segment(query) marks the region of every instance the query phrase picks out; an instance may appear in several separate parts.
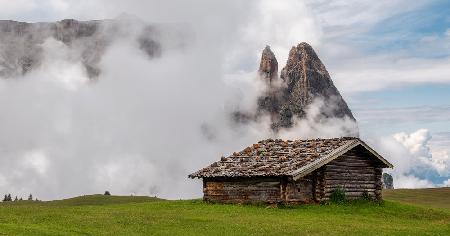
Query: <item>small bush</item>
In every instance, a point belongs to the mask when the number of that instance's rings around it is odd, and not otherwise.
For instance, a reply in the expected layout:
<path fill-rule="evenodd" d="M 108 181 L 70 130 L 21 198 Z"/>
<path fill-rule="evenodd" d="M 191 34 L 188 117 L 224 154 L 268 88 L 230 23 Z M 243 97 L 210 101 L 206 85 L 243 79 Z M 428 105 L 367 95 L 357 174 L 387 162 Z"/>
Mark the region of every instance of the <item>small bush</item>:
<path fill-rule="evenodd" d="M 104 195 L 106 196 L 110 196 L 111 195 L 109 191 L 105 191 Z"/>
<path fill-rule="evenodd" d="M 371 197 L 367 190 L 364 190 L 361 196 L 361 199 L 366 201 L 370 201 L 373 200 L 372 195 Z"/>
<path fill-rule="evenodd" d="M 11 194 L 5 194 L 3 201 L 3 202 L 7 202 L 10 201 L 8 202 L 12 201 L 12 199 Z"/>
<path fill-rule="evenodd" d="M 333 190 L 330 196 L 330 201 L 334 203 L 342 203 L 346 201 L 346 198 L 344 190 L 341 188 L 337 188 Z"/>

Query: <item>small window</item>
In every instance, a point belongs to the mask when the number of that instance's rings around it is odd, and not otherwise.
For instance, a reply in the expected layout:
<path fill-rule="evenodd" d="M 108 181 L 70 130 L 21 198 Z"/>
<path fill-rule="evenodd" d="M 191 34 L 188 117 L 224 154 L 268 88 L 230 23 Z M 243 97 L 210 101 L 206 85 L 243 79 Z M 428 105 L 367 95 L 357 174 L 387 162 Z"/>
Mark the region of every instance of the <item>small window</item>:
<path fill-rule="evenodd" d="M 297 192 L 300 192 L 300 188 L 297 188 Z"/>

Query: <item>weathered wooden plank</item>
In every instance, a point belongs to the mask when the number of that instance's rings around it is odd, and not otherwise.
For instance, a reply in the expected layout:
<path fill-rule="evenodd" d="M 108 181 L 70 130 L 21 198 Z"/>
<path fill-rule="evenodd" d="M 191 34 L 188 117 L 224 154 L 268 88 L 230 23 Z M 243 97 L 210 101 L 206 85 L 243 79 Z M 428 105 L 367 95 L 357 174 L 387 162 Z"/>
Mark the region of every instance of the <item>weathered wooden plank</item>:
<path fill-rule="evenodd" d="M 253 193 L 272 192 L 279 192 L 279 189 L 271 189 L 267 188 L 263 189 L 239 189 L 235 188 L 237 189 L 207 189 L 205 192 L 210 194 L 215 193 L 219 193 L 223 194 L 230 193 L 235 193 L 239 192 L 244 193 Z"/>
<path fill-rule="evenodd" d="M 357 192 L 362 193 L 366 191 L 369 192 L 374 192 L 377 190 L 369 188 L 364 189 L 360 188 L 342 188 L 342 191 L 343 189 L 345 193 L 352 192 Z M 331 193 L 337 189 L 335 188 L 327 188 L 326 190 L 325 188 L 325 193 Z"/>
<path fill-rule="evenodd" d="M 349 162 L 331 162 L 325 165 L 325 167 L 335 166 L 338 167 L 345 167 L 349 166 L 350 167 L 367 167 L 376 168 L 373 164 L 367 163 L 357 162 L 353 162 L 347 161 Z"/>
<path fill-rule="evenodd" d="M 338 173 L 340 174 L 335 174 L 324 177 L 325 181 L 332 180 L 340 180 L 344 181 L 359 180 L 364 180 L 373 181 L 377 179 L 379 179 L 374 176 L 375 175 L 367 174 L 352 175 L 352 173 Z"/>
<path fill-rule="evenodd" d="M 368 175 L 376 177 L 376 175 L 374 172 L 356 171 L 357 170 L 349 171 L 339 171 L 331 170 L 326 172 L 325 178 L 329 176 L 333 176 L 336 175 L 341 176 L 339 175 L 346 176 L 350 176 L 354 177 Z"/>
<path fill-rule="evenodd" d="M 331 171 L 344 171 L 346 172 L 351 171 L 356 173 L 360 172 L 369 171 L 372 173 L 377 174 L 378 172 L 378 171 L 371 167 L 367 166 L 329 166 L 328 168 L 328 165 L 326 170 L 327 170 L 326 174 L 327 174 Z"/>
<path fill-rule="evenodd" d="M 378 184 L 375 179 L 371 180 L 364 180 L 346 179 L 331 179 L 332 182 L 328 182 L 322 185 L 323 186 L 335 185 L 352 184 Z"/>
<path fill-rule="evenodd" d="M 205 195 L 210 196 L 214 196 L 221 197 L 219 196 L 226 197 L 244 197 L 246 198 L 256 196 L 254 197 L 269 196 L 279 197 L 279 193 L 278 191 L 274 191 L 254 192 L 238 192 L 240 191 L 234 192 L 222 192 L 219 191 L 215 192 L 209 192 L 205 193 Z"/>
<path fill-rule="evenodd" d="M 362 168 L 375 169 L 374 166 L 368 164 L 356 163 L 336 163 L 330 163 L 325 166 L 327 170 L 331 168 L 350 168 L 355 169 Z"/>
<path fill-rule="evenodd" d="M 375 177 L 376 175 L 375 171 L 371 170 L 340 170 L 332 169 L 334 170 L 330 170 L 327 172 L 327 176 L 335 175 L 348 174 L 356 176 L 363 175 L 371 175 Z"/>
<path fill-rule="evenodd" d="M 333 161 L 327 164 L 326 166 L 332 165 L 343 166 L 370 166 L 374 167 L 376 166 L 372 163 L 367 161 L 358 161 L 345 160 L 341 161 Z"/>
<path fill-rule="evenodd" d="M 349 180 L 360 181 L 375 181 L 380 179 L 375 176 L 355 176 L 344 176 L 334 175 L 332 176 L 327 176 L 324 178 L 324 182 L 326 182 L 330 180 L 341 180 L 345 181 Z"/>
<path fill-rule="evenodd" d="M 364 192 L 345 192 L 345 196 L 348 197 L 362 197 Z M 329 198 L 331 196 L 332 192 L 329 192 L 325 194 L 325 198 Z M 376 194 L 374 192 L 368 191 L 369 196 L 376 196 Z"/>
<path fill-rule="evenodd" d="M 374 174 L 370 174 L 360 173 L 356 174 L 352 173 L 337 173 L 329 172 L 325 177 L 325 179 L 362 179 L 371 178 L 369 179 L 374 179 L 376 178 Z"/>
<path fill-rule="evenodd" d="M 358 157 L 354 156 L 345 155 L 343 156 L 342 156 L 333 160 L 334 161 L 366 161 L 374 163 L 373 159 L 366 158 L 362 157 Z"/>
<path fill-rule="evenodd" d="M 207 183 L 206 184 L 206 188 L 223 188 L 228 186 L 243 187 L 247 186 L 258 187 L 278 187 L 280 183 L 281 182 L 271 182 L 253 183 L 242 183 L 224 182 L 209 182 Z"/>
<path fill-rule="evenodd" d="M 369 180 L 365 180 L 351 179 L 349 182 L 356 184 L 381 184 L 381 180 L 375 180 L 377 179 Z M 343 180 L 339 179 L 327 179 L 327 184 L 338 184 L 343 182 Z"/>
<path fill-rule="evenodd" d="M 362 159 L 346 158 L 344 159 L 336 159 L 329 163 L 340 163 L 338 164 L 345 163 L 350 163 L 363 164 L 374 165 L 375 167 L 375 163 L 372 160 Z"/>
<path fill-rule="evenodd" d="M 363 174 L 370 174 L 374 176 L 378 176 L 377 175 L 376 171 L 368 169 L 329 169 L 325 177 L 330 175 L 331 174 L 338 174 L 343 173 L 352 174 L 356 176 L 356 175 Z"/>
<path fill-rule="evenodd" d="M 250 178 L 242 177 L 216 177 L 212 178 L 205 178 L 203 179 L 207 182 L 236 182 L 243 183 L 241 182 L 251 183 L 264 182 L 268 181 L 269 182 L 274 181 L 278 181 L 281 179 L 278 177 L 254 177 Z"/>
<path fill-rule="evenodd" d="M 326 165 L 327 167 L 330 166 L 347 167 L 345 166 L 356 167 L 369 167 L 374 168 L 376 167 L 372 164 L 365 162 L 360 161 L 356 162 L 357 161 L 353 162 L 348 161 L 346 162 L 342 161 L 344 162 L 331 162 Z"/>
<path fill-rule="evenodd" d="M 349 188 L 370 189 L 368 188 L 372 189 L 377 190 L 377 186 L 373 184 L 363 184 L 365 185 L 357 184 L 344 184 L 337 184 L 335 185 L 328 185 L 324 187 L 325 191 L 327 189 L 346 188 Z"/>
<path fill-rule="evenodd" d="M 278 190 L 274 190 L 248 191 L 226 191 L 216 190 L 213 190 L 205 192 L 205 194 L 210 195 L 231 195 L 235 194 L 250 195 L 263 195 L 261 194 L 270 195 L 279 195 L 279 191 Z"/>
<path fill-rule="evenodd" d="M 327 171 L 331 169 L 340 169 L 338 170 L 345 169 L 353 169 L 351 170 L 365 169 L 376 170 L 373 166 L 367 165 L 358 165 L 351 163 L 352 164 L 342 165 L 330 164 L 326 165 L 326 167 Z"/>
<path fill-rule="evenodd" d="M 325 187 L 325 189 L 329 189 L 330 188 L 334 189 L 338 187 L 349 188 L 360 188 L 365 189 L 369 188 L 376 189 L 377 187 L 377 185 L 375 184 L 359 184 L 347 183 L 345 184 L 336 184 L 332 185 L 330 184 Z"/>
<path fill-rule="evenodd" d="M 364 159 L 368 160 L 372 158 L 366 156 L 355 153 L 348 153 L 346 154 L 345 154 L 338 158 L 341 158 L 339 159 L 348 158 L 360 159 Z"/>

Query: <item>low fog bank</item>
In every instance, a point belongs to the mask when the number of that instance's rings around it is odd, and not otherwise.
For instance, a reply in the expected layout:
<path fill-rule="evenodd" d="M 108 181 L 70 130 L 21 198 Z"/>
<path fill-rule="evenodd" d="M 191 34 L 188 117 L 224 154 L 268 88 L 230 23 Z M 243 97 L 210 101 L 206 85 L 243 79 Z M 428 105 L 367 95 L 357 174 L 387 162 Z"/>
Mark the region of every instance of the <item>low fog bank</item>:
<path fill-rule="evenodd" d="M 225 155 L 265 138 L 304 138 L 345 136 L 345 132 L 356 126 L 348 120 L 338 121 L 320 117 L 319 109 L 325 104 L 319 100 L 309 107 L 311 115 L 304 120 L 298 120 L 295 128 L 275 134 L 270 128 L 270 119 L 266 117 L 244 124 L 233 123 L 231 114 L 238 109 L 253 112 L 256 107 L 256 99 L 265 88 L 258 77 L 256 71 L 229 73 L 224 70 L 225 60 L 222 49 L 213 44 L 204 44 L 202 40 L 184 38 L 185 47 L 163 50 L 160 57 L 150 58 L 136 45 L 135 37 L 131 34 L 114 40 L 99 61 L 100 74 L 97 80 L 91 80 L 81 62 L 73 57 L 77 49 L 49 37 L 42 45 L 43 57 L 41 65 L 20 78 L 0 80 L 0 105 L 2 112 L 0 119 L 0 156 L 2 164 L 0 168 L 0 190 L 26 197 L 30 193 L 42 199 L 54 199 L 83 194 L 99 193 L 108 190 L 114 194 L 154 195 L 170 199 L 199 197 L 201 193 L 201 186 L 198 180 L 187 180 L 188 174 Z"/>

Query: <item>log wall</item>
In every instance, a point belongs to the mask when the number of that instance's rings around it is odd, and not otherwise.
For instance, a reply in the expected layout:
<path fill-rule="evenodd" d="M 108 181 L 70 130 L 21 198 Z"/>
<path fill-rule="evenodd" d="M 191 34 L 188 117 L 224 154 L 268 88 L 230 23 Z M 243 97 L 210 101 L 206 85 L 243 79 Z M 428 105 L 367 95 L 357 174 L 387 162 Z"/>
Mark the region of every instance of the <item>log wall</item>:
<path fill-rule="evenodd" d="M 314 201 L 313 194 L 313 179 L 311 174 L 297 181 L 293 181 L 291 178 L 285 177 L 263 177 L 241 178 L 205 178 L 203 181 L 203 186 L 204 200 L 212 202 L 233 203 L 246 203 L 267 202 L 271 203 L 282 202 L 309 202 Z"/>
<path fill-rule="evenodd" d="M 313 179 L 313 199 L 316 201 L 320 201 L 325 198 L 325 191 L 324 193 L 325 185 L 325 167 L 321 167 L 312 173 Z"/>
<path fill-rule="evenodd" d="M 204 200 L 212 202 L 232 203 L 271 202 L 281 202 L 281 178 L 271 177 L 255 177 L 253 178 L 214 178 L 210 179 L 206 178 L 203 181 L 203 186 Z"/>
<path fill-rule="evenodd" d="M 328 200 L 332 192 L 337 188 L 341 188 L 345 191 L 346 197 L 351 199 L 360 198 L 366 190 L 369 194 L 369 195 L 380 200 L 381 196 L 382 181 L 381 181 L 382 169 L 379 162 L 371 157 L 370 154 L 365 152 L 359 148 L 355 148 L 325 165 L 322 169 L 322 173 L 317 175 L 319 176 L 316 187 L 317 200 Z"/>
<path fill-rule="evenodd" d="M 308 175 L 303 178 L 296 181 L 291 180 L 293 179 L 288 179 L 285 191 L 286 191 L 285 196 L 286 197 L 282 199 L 286 202 L 304 202 L 302 203 L 310 202 L 314 201 L 313 188 L 313 179 L 312 175 Z"/>

